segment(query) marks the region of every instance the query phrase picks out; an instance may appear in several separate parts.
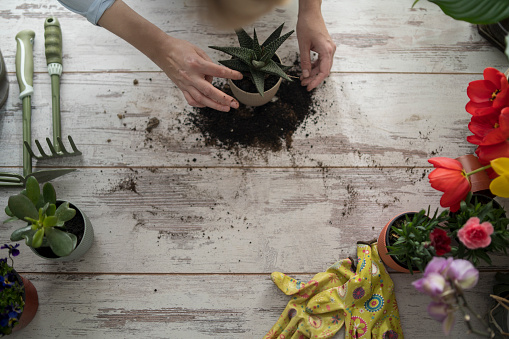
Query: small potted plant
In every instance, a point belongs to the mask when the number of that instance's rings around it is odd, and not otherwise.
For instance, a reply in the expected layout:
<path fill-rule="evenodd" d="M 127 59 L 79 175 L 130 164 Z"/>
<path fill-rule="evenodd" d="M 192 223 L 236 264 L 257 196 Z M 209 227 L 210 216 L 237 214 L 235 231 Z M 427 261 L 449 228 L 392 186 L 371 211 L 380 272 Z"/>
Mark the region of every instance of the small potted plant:
<path fill-rule="evenodd" d="M 27 279 L 19 275 L 13 268 L 13 257 L 19 255 L 18 244 L 14 245 L 10 245 L 4 244 L 0 249 L 8 249 L 11 265 L 8 264 L 8 258 L 0 259 L 0 273 L 1 277 L 0 294 L 0 337 L 21 329 L 27 326 L 32 320 L 37 312 L 38 304 L 38 297 L 37 292 L 33 284 Z"/>
<path fill-rule="evenodd" d="M 284 24 L 281 24 L 260 46 L 255 29 L 252 38 L 242 29 L 236 30 L 237 35 L 240 47 L 226 47 L 208 46 L 211 48 L 229 54 L 232 58 L 227 60 L 218 61 L 225 66 L 243 73 L 244 77 L 242 80 L 228 80 L 231 89 L 235 97 L 241 102 L 249 106 L 260 106 L 269 102 L 276 93 L 281 83 L 282 79 L 292 81 L 290 77 L 285 73 L 291 66 L 283 66 L 279 58 L 275 53 L 287 38 L 294 32 L 293 30 L 281 36 L 281 34 Z"/>
<path fill-rule="evenodd" d="M 66 201 L 57 200 L 55 189 L 51 183 L 45 183 L 41 192 L 38 181 L 33 177 L 29 177 L 26 184 L 26 189 L 19 194 L 9 197 L 8 204 L 5 211 L 10 218 L 3 222 L 18 220 L 26 221 L 28 225 L 14 231 L 11 235 L 11 241 L 18 241 L 25 239 L 26 244 L 38 255 L 46 259 L 58 261 L 74 260 L 84 255 L 91 245 L 93 240 L 93 231 L 91 223 L 85 214 L 74 205 Z"/>
<path fill-rule="evenodd" d="M 453 248 L 452 255 L 457 258 L 464 258 L 469 260 L 477 267 L 480 263 L 480 259 L 491 265 L 491 260 L 487 253 L 494 253 L 498 252 L 507 254 L 507 249 L 509 246 L 509 231 L 508 229 L 509 221 L 506 217 L 504 208 L 494 200 L 488 197 L 484 197 L 484 202 L 482 195 L 475 195 L 469 192 L 465 200 L 461 201 L 459 210 L 452 214 L 447 226 L 452 237 L 457 240 L 457 247 Z"/>
<path fill-rule="evenodd" d="M 392 219 L 381 231 L 377 244 L 380 257 L 386 265 L 400 272 L 408 273 L 412 274 L 417 271 L 422 271 L 428 262 L 436 255 L 443 255 L 447 253 L 451 250 L 449 237 L 442 227 L 449 217 L 448 211 L 444 211 L 439 214 L 437 209 L 432 217 L 429 216 L 430 212 L 429 207 L 427 212 L 423 209 L 418 212 L 407 212 L 399 215 Z"/>

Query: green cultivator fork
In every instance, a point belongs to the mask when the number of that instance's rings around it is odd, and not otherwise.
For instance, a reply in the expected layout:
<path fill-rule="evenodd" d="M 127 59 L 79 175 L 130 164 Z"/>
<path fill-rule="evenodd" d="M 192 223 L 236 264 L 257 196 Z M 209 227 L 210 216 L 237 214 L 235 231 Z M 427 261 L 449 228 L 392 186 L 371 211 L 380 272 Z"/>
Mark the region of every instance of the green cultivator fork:
<path fill-rule="evenodd" d="M 45 20 L 44 29 L 45 27 L 45 51 L 48 70 L 51 77 L 52 97 L 52 111 L 53 143 L 46 137 L 46 141 L 50 150 L 51 154 L 47 155 L 44 151 L 39 141 L 35 139 L 35 143 L 40 153 L 39 157 L 34 153 L 29 143 L 25 142 L 25 146 L 32 157 L 38 159 L 47 159 L 70 156 L 77 156 L 82 154 L 77 148 L 71 136 L 69 134 L 68 139 L 72 149 L 72 153 L 66 150 L 62 141 L 61 136 L 60 98 L 60 77 L 62 73 L 62 34 L 60 24 L 57 18 L 50 17 Z"/>
<path fill-rule="evenodd" d="M 19 86 L 20 92 L 19 96 L 22 101 L 22 109 L 23 115 L 22 119 L 23 131 L 23 145 L 31 144 L 31 97 L 33 93 L 33 45 L 35 36 L 35 32 L 28 30 L 23 30 L 16 35 L 17 48 L 16 53 L 16 74 Z M 27 179 L 31 176 L 35 177 L 40 182 L 45 182 L 66 174 L 76 169 L 61 169 L 40 171 L 32 173 L 32 159 L 29 151 L 27 147 L 23 147 L 23 175 L 8 173 L 0 173 L 0 186 L 19 186 L 24 187 Z"/>

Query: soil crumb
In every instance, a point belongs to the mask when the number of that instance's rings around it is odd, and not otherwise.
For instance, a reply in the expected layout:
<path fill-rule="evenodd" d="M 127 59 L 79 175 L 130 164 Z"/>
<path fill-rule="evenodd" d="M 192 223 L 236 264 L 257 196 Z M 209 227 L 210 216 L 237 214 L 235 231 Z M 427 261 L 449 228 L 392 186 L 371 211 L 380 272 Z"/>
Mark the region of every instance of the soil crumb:
<path fill-rule="evenodd" d="M 146 131 L 149 133 L 155 128 L 158 126 L 160 122 L 158 118 L 154 117 L 150 118 L 147 124 Z"/>
<path fill-rule="evenodd" d="M 228 112 L 222 112 L 207 107 L 203 108 L 195 108 L 190 114 L 190 121 L 197 127 L 204 137 L 206 144 L 217 146 L 228 149 L 252 147 L 269 151 L 280 151 L 285 145 L 288 150 L 292 145 L 292 138 L 294 133 L 308 117 L 314 115 L 316 111 L 313 101 L 313 91 L 309 92 L 300 83 L 299 79 L 295 78 L 293 82 L 283 81 L 279 90 L 276 95 L 277 99 L 258 107 L 245 106 L 241 103 L 239 109 L 232 109 Z M 232 94 L 228 85 L 223 83 L 213 85 L 231 96 Z M 297 71 L 289 71 L 289 75 L 298 76 Z"/>

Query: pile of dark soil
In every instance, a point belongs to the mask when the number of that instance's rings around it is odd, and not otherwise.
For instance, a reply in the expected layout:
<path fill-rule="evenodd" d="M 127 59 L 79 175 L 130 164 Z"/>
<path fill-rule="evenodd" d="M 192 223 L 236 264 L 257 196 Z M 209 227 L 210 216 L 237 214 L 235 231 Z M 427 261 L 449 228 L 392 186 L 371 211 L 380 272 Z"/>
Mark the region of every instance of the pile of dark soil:
<path fill-rule="evenodd" d="M 239 109 L 232 109 L 228 112 L 223 112 L 208 108 L 195 108 L 190 115 L 190 120 L 200 131 L 204 137 L 206 144 L 222 147 L 228 149 L 252 147 L 272 151 L 279 151 L 284 147 L 291 148 L 293 134 L 306 118 L 316 113 L 315 106 L 313 102 L 313 91 L 308 92 L 305 87 L 301 86 L 298 78 L 291 82 L 283 81 L 277 95 L 277 100 L 258 107 L 252 107 L 241 104 Z M 213 85 L 232 96 L 228 84 L 215 84 Z M 297 71 L 289 71 L 289 75 L 298 76 Z"/>

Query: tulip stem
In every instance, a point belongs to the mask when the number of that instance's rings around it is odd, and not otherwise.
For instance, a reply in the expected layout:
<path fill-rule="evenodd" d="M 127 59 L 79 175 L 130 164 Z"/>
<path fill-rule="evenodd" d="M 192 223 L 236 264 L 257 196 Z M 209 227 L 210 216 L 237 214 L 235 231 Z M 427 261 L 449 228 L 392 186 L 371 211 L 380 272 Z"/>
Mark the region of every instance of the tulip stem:
<path fill-rule="evenodd" d="M 479 168 L 468 173 L 466 173 L 467 179 L 469 176 L 482 171 L 487 169 L 491 168 L 491 164 L 488 165 L 480 168 Z"/>

